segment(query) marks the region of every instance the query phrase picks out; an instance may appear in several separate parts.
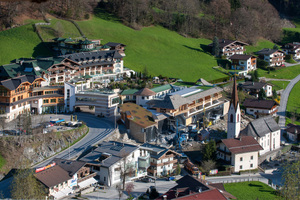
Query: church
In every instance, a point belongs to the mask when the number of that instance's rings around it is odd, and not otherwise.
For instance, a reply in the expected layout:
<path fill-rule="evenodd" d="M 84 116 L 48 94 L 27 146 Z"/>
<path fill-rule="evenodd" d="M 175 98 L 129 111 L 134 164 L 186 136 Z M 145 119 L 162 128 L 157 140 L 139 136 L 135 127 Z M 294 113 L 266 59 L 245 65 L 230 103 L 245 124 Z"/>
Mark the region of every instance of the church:
<path fill-rule="evenodd" d="M 241 131 L 240 132 L 241 115 L 240 106 L 238 98 L 238 94 L 236 82 L 236 78 L 234 76 L 233 90 L 229 109 L 228 114 L 227 135 L 227 139 L 222 139 L 217 145 L 217 149 L 218 153 L 217 154 L 218 158 L 229 162 L 233 166 L 233 170 L 235 173 L 246 170 L 252 170 L 257 169 L 258 165 L 258 160 L 259 152 L 264 150 L 264 149 L 257 140 L 258 139 L 250 135 L 240 135 Z"/>

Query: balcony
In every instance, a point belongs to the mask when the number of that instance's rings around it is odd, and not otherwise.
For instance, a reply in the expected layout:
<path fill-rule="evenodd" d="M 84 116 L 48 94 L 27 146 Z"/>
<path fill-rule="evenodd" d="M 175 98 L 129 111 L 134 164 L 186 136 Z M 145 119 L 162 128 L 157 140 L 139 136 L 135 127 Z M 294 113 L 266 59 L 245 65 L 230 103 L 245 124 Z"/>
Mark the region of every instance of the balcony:
<path fill-rule="evenodd" d="M 177 159 L 173 159 L 175 160 L 166 161 L 168 162 L 159 163 L 155 163 L 151 162 L 150 165 L 153 166 L 162 166 L 166 165 L 173 164 L 177 163 Z"/>
<path fill-rule="evenodd" d="M 96 176 L 97 174 L 97 172 L 93 172 L 95 173 L 92 173 L 83 177 L 79 179 L 78 180 L 77 182 L 79 183 L 88 179 Z"/>

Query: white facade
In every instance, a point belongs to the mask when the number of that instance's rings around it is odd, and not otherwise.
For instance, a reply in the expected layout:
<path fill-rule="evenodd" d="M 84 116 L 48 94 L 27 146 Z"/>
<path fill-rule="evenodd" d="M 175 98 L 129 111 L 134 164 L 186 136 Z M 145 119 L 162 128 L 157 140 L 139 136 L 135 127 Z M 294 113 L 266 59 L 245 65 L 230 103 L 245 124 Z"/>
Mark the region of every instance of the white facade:
<path fill-rule="evenodd" d="M 261 137 L 255 138 L 259 144 L 263 147 L 263 150 L 259 151 L 259 155 L 262 155 L 266 153 L 277 149 L 280 148 L 280 130 L 275 131 L 270 133 L 267 133 L 265 136 Z"/>
<path fill-rule="evenodd" d="M 231 69 L 232 68 L 234 70 L 236 66 L 237 71 L 238 70 L 243 70 L 247 72 L 249 71 L 256 70 L 256 61 L 255 64 L 251 64 L 251 61 L 252 57 L 248 58 L 250 59 L 244 60 L 239 60 L 238 65 L 232 65 Z"/>
<path fill-rule="evenodd" d="M 237 107 L 236 111 L 232 103 L 231 104 L 228 113 L 228 117 L 227 134 L 227 139 L 232 138 L 237 138 L 240 132 L 240 125 L 241 115 L 239 103 L 238 102 Z"/>
<path fill-rule="evenodd" d="M 77 90 L 75 85 L 73 85 L 69 83 L 65 82 L 64 85 L 64 95 L 65 107 L 65 111 L 68 112 L 73 112 L 74 110 L 76 100 L 75 95 Z"/>
<path fill-rule="evenodd" d="M 101 166 L 99 170 L 95 167 L 92 168 L 92 171 L 96 171 L 99 176 L 99 182 L 104 185 L 111 186 L 121 182 L 121 170 L 125 171 L 124 170 L 124 158 L 109 167 L 105 167 Z M 126 182 L 142 177 L 146 176 L 147 174 L 147 170 L 146 168 L 144 169 L 139 166 L 139 157 L 144 157 L 149 160 L 148 158 L 150 157 L 149 153 L 148 152 L 143 150 L 137 149 L 129 154 L 126 158 L 125 169 L 132 168 L 133 172 L 131 177 L 126 177 Z"/>
<path fill-rule="evenodd" d="M 26 111 L 30 112 L 30 104 L 28 104 L 25 100 L 25 102 L 12 106 L 7 107 L 9 108 L 8 113 L 6 110 L 7 114 L 1 115 L 6 117 L 5 118 L 9 121 L 10 121 L 17 118 L 18 116 L 19 115 L 25 113 Z"/>
<path fill-rule="evenodd" d="M 147 107 L 147 104 L 146 103 L 151 100 L 154 99 L 155 99 L 155 95 L 150 96 L 146 96 L 136 95 L 136 104 L 141 106 L 143 107 Z"/>
<path fill-rule="evenodd" d="M 264 59 L 267 63 L 268 61 L 269 66 L 281 66 L 283 64 L 284 60 L 284 53 L 279 52 L 275 52 L 275 53 L 268 55 L 264 55 Z"/>
<path fill-rule="evenodd" d="M 258 165 L 258 151 L 249 152 L 236 154 L 231 154 L 224 144 L 225 143 L 220 143 L 219 145 L 219 149 L 223 151 L 218 151 L 217 157 L 220 159 L 222 159 L 231 163 L 231 164 L 234 168 L 234 172 L 236 173 L 240 171 L 257 169 Z"/>
<path fill-rule="evenodd" d="M 246 113 L 250 115 L 253 115 L 254 117 L 258 117 L 258 114 L 269 115 L 276 116 L 276 112 L 275 111 L 279 108 L 276 106 L 270 110 L 266 109 L 252 108 L 248 108 L 247 106 L 246 111 Z"/>

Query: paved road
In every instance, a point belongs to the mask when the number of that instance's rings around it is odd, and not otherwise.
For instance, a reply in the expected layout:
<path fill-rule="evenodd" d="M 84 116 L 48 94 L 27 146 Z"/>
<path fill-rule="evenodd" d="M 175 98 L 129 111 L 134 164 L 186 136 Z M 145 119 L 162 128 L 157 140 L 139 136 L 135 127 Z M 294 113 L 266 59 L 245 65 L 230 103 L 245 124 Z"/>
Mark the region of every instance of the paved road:
<path fill-rule="evenodd" d="M 114 131 L 114 123 L 102 118 L 95 117 L 94 115 L 85 113 L 76 113 L 78 120 L 84 121 L 87 125 L 89 128 L 89 133 L 82 139 L 74 145 L 64 151 L 45 161 L 35 166 L 35 167 L 39 167 L 43 166 L 53 159 L 54 157 L 58 158 L 62 158 L 66 159 L 73 158 L 77 156 L 84 151 L 88 149 L 92 146 L 98 143 Z M 57 115 L 57 117 L 64 117 L 69 120 L 70 116 L 62 115 Z M 50 115 L 45 116 L 50 119 Z M 56 117 L 55 115 L 53 116 L 52 114 L 52 118 Z"/>
<path fill-rule="evenodd" d="M 300 62 L 294 63 L 293 64 L 291 63 L 284 62 L 284 65 L 287 67 L 296 66 L 294 65 L 299 65 L 300 63 Z M 298 61 L 299 61 L 299 60 L 298 59 Z"/>
<path fill-rule="evenodd" d="M 291 91 L 294 86 L 300 79 L 300 75 L 297 76 L 297 77 L 290 81 L 290 82 L 283 92 L 281 96 L 280 105 L 279 109 L 278 110 L 277 115 L 279 115 L 279 124 L 280 128 L 284 128 L 285 127 L 285 123 L 286 119 L 285 118 L 286 114 L 286 110 L 288 98 Z"/>

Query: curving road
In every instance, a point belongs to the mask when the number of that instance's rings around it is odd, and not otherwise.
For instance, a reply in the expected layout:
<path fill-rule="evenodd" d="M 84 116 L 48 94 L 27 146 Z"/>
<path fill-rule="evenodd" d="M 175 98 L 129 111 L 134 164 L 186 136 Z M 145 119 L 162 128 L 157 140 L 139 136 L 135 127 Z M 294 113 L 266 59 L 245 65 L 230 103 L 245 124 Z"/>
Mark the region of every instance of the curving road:
<path fill-rule="evenodd" d="M 300 79 L 300 75 L 297 76 L 297 77 L 290 81 L 290 82 L 283 92 L 281 96 L 280 105 L 279 109 L 278 110 L 277 115 L 279 115 L 279 123 L 280 128 L 284 128 L 285 126 L 286 118 L 285 120 L 286 113 L 286 109 L 289 95 L 291 91 L 294 86 Z"/>
<path fill-rule="evenodd" d="M 100 142 L 108 136 L 115 130 L 114 127 L 114 123 L 105 119 L 106 118 L 99 118 L 91 114 L 85 113 L 76 113 L 78 120 L 84 121 L 86 123 L 89 128 L 89 133 L 83 138 L 75 144 L 69 148 L 44 161 L 34 166 L 35 167 L 39 167 L 43 166 L 48 163 L 54 158 L 60 158 L 69 159 L 73 158 L 77 156 L 94 145 Z M 66 119 L 66 120 L 70 118 L 70 115 L 52 115 L 52 119 L 53 118 L 61 117 Z M 50 114 L 48 117 L 50 120 Z"/>

